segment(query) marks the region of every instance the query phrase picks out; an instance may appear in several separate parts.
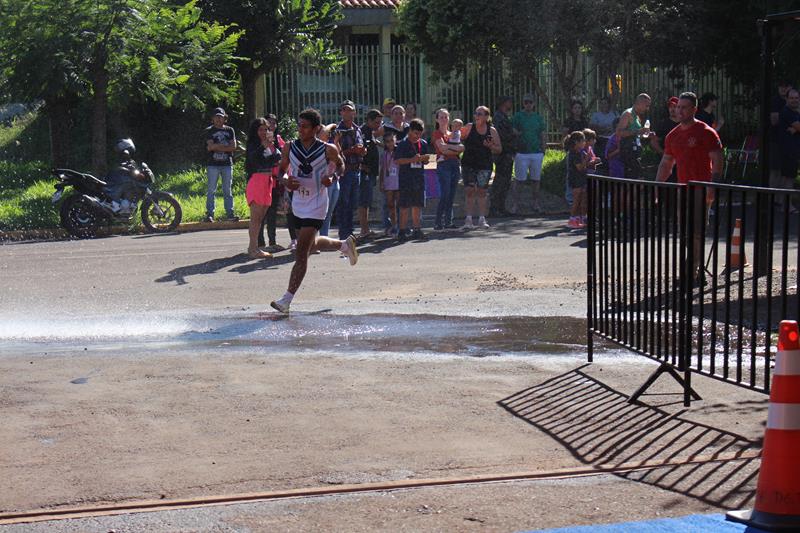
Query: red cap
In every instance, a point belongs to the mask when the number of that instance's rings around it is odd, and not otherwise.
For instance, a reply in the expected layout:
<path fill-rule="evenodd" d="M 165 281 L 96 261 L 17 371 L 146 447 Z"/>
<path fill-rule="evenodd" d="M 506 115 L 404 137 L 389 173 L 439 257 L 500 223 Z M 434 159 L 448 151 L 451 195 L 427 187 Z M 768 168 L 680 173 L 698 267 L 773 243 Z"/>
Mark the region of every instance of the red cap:
<path fill-rule="evenodd" d="M 778 350 L 781 351 L 792 350 L 796 350 L 800 349 L 800 333 L 798 330 L 798 325 L 797 321 L 785 320 L 780 323 L 779 332 Z"/>
<path fill-rule="evenodd" d="M 667 102 L 669 107 L 676 106 L 679 102 L 679 98 L 675 96 L 671 96 L 673 97 L 668 98 Z"/>

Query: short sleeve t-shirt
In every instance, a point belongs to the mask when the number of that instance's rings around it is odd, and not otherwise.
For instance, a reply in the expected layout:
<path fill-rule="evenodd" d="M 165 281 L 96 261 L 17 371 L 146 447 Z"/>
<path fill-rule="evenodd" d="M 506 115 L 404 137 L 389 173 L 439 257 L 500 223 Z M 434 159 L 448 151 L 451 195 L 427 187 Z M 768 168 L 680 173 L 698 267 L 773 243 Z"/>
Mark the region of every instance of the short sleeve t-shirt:
<path fill-rule="evenodd" d="M 400 129 L 391 122 L 388 124 L 384 125 L 384 132 L 394 132 L 397 141 L 399 142 L 403 140 L 407 136 L 409 128 L 409 123 L 403 123 Z"/>
<path fill-rule="evenodd" d="M 231 126 L 224 126 L 221 128 L 217 128 L 213 125 L 205 129 L 205 138 L 206 142 L 210 140 L 213 144 L 217 144 L 229 146 L 235 146 L 236 142 L 235 132 Z M 229 166 L 233 164 L 233 152 L 215 152 L 208 152 L 208 157 L 207 166 Z"/>
<path fill-rule="evenodd" d="M 394 160 L 413 158 L 417 154 L 424 154 L 428 153 L 428 146 L 427 142 L 421 139 L 416 143 L 413 144 L 406 139 L 397 144 L 394 153 Z M 399 165 L 399 175 L 401 186 L 405 182 L 411 182 L 411 181 L 424 183 L 424 165 L 420 163 L 418 164 L 403 164 Z"/>
<path fill-rule="evenodd" d="M 711 181 L 711 175 L 712 167 L 709 153 L 723 149 L 718 133 L 703 122 L 695 121 L 692 125 L 686 128 L 679 126 L 673 129 L 667 136 L 665 140 L 665 154 L 674 157 L 678 168 L 678 183 L 684 183 L 691 181 Z"/>
<path fill-rule="evenodd" d="M 340 147 L 343 152 L 357 145 L 364 145 L 364 141 L 361 129 L 353 123 L 351 127 L 347 127 L 344 122 L 340 122 L 336 129 L 336 134 L 340 136 Z M 354 154 L 344 155 L 346 170 L 350 171 L 360 170 L 360 166 L 363 160 L 363 156 Z"/>
<path fill-rule="evenodd" d="M 441 131 L 437 129 L 433 132 L 432 137 L 432 141 L 437 155 L 441 155 L 441 153 L 437 143 L 439 139 L 442 139 L 445 144 L 449 141 L 451 134 L 444 135 Z M 458 154 L 447 153 L 449 154 L 443 157 L 447 160 L 458 160 L 459 158 Z"/>
<path fill-rule="evenodd" d="M 513 116 L 512 123 L 514 128 L 521 132 L 519 143 L 519 152 L 524 154 L 541 153 L 544 151 L 541 145 L 541 134 L 545 127 L 544 122 L 540 114 L 536 112 L 527 113 L 523 111 L 519 111 Z"/>
<path fill-rule="evenodd" d="M 597 134 L 603 136 L 610 136 L 613 132 L 613 123 L 618 115 L 613 111 L 609 111 L 605 113 L 598 111 L 592 113 L 590 120 L 590 127 L 593 126 L 597 128 Z"/>

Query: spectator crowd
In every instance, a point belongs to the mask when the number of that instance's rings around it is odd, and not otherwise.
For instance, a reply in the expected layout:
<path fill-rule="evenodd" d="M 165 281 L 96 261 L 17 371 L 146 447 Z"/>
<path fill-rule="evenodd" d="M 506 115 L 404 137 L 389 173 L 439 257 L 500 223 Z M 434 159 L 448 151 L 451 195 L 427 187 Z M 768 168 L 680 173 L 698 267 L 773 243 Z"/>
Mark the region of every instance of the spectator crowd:
<path fill-rule="evenodd" d="M 426 169 L 435 169 L 438 201 L 432 230 L 490 228 L 490 218 L 518 214 L 523 185 L 528 181 L 534 214 L 542 213 L 541 184 L 548 129 L 544 117 L 535 110 L 536 98 L 530 94 L 523 96 L 517 111 L 512 97 L 500 97 L 493 111 L 484 105 L 476 108 L 470 121 L 461 121 L 444 108 L 435 111 L 431 126 L 418 117 L 416 104 L 398 105 L 393 98 L 385 98 L 382 108 L 369 110 L 363 117 L 357 117 L 357 105 L 348 99 L 341 103 L 339 123 L 319 126 L 316 138 L 337 148 L 344 165 L 327 188 L 327 209 L 318 234 L 326 238 L 335 219 L 339 240 L 354 236 L 359 242 L 377 235 L 370 227 L 370 211 L 376 193 L 380 193 L 382 235 L 399 241 L 427 239 L 422 223 L 422 211 L 426 201 Z M 587 120 L 583 102 L 574 100 L 560 129 L 566 161 L 565 198 L 572 208 L 566 226 L 576 230 L 586 225 L 585 184 L 589 173 L 600 173 L 619 178 L 644 179 L 642 156 L 645 146 L 670 163 L 668 174 L 657 178 L 680 182 L 719 178 L 715 152 L 722 149 L 718 134 L 726 122 L 717 113 L 718 96 L 708 92 L 697 98 L 692 92 L 668 98 L 664 103 L 664 117 L 651 126 L 652 97 L 642 92 L 619 114 L 607 98 L 601 99 Z M 291 214 L 293 191 L 286 189 L 279 163 L 288 144 L 282 137 L 274 114 L 255 120 L 248 128 L 245 165 L 248 182 L 246 196 L 251 216 L 248 252 L 252 258 L 265 258 L 283 249 L 276 241 L 276 214 L 281 207 Z M 800 93 L 787 82 L 781 82 L 772 103 L 770 147 L 771 187 L 793 188 L 800 157 Z M 216 108 L 206 132 L 208 187 L 206 221 L 214 222 L 214 195 L 221 180 L 227 219 L 235 220 L 231 183 L 236 137 L 223 109 Z M 697 156 L 710 172 L 681 173 L 682 165 L 696 165 L 683 157 L 691 147 L 677 144 L 690 129 L 708 139 L 709 153 Z M 465 196 L 463 223 L 454 219 L 453 205 L 459 183 L 463 184 Z M 292 250 L 296 245 L 296 229 L 289 224 Z M 698 142 L 696 136 L 690 136 L 686 143 Z"/>

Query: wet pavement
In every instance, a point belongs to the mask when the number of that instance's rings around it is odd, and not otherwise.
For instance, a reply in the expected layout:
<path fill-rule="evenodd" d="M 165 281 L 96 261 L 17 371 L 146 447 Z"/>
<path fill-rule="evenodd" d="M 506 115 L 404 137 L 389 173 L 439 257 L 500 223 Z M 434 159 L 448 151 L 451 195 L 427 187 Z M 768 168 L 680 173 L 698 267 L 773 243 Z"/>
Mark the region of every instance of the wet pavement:
<path fill-rule="evenodd" d="M 0 353 L 53 355 L 60 352 L 125 350 L 131 353 L 152 349 L 238 350 L 250 348 L 262 352 L 274 351 L 307 353 L 362 354 L 390 353 L 480 357 L 510 355 L 525 356 L 562 355 L 585 351 L 586 339 L 586 320 L 573 317 L 463 317 L 435 315 L 377 314 L 343 315 L 323 311 L 284 315 L 276 313 L 234 313 L 223 316 L 204 315 L 133 317 L 120 316 L 100 319 L 67 319 L 54 321 L 26 319 L 4 320 L 0 326 Z M 611 349 L 609 345 L 600 345 L 600 350 Z"/>

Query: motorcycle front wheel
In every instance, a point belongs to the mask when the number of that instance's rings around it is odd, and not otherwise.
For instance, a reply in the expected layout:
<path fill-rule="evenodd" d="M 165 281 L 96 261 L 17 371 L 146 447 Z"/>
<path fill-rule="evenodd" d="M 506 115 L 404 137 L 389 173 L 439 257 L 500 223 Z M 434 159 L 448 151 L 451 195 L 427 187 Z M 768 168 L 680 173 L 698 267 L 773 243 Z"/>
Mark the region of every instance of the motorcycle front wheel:
<path fill-rule="evenodd" d="M 182 209 L 178 201 L 170 194 L 163 192 L 155 192 L 143 201 L 141 209 L 141 216 L 142 222 L 148 231 L 159 233 L 174 231 L 180 223 L 182 219 Z"/>
<path fill-rule="evenodd" d="M 98 228 L 102 224 L 102 219 L 89 201 L 85 199 L 80 195 L 73 195 L 64 200 L 60 210 L 61 225 L 73 236 L 79 238 L 90 238 L 95 236 Z"/>

